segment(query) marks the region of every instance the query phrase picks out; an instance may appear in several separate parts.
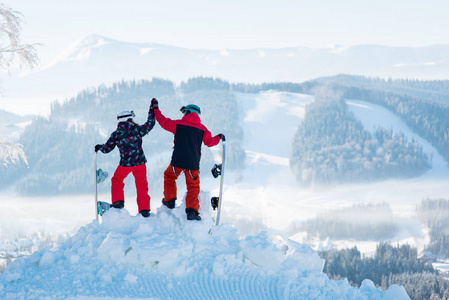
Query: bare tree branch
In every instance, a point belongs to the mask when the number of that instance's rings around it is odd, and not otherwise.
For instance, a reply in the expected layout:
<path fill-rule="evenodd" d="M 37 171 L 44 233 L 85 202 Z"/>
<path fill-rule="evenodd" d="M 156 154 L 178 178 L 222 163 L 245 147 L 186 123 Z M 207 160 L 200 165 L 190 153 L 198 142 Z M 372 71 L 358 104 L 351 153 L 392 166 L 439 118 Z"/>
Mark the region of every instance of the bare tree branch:
<path fill-rule="evenodd" d="M 20 35 L 23 15 L 19 12 L 13 10 L 5 5 L 0 3 L 0 69 L 9 70 L 13 63 L 16 56 L 20 61 L 20 68 L 27 67 L 32 69 L 38 66 L 39 61 L 36 48 L 37 44 L 20 44 Z"/>
<path fill-rule="evenodd" d="M 16 163 L 20 160 L 18 159 L 23 159 L 26 164 L 28 164 L 25 154 L 22 148 L 22 145 L 18 144 L 15 144 L 0 140 L 0 163 L 2 163 L 6 168 L 10 163 L 14 164 Z"/>
<path fill-rule="evenodd" d="M 20 44 L 20 35 L 23 15 L 19 12 L 15 11 L 1 3 L 0 4 L 0 69 L 7 70 L 9 71 L 16 58 L 18 58 L 20 63 L 20 68 L 27 67 L 31 69 L 37 67 L 39 61 L 36 48 L 37 44 Z M 22 159 L 27 163 L 26 157 L 21 145 L 8 142 L 0 139 L 0 163 L 7 167 L 11 163 L 13 164 Z"/>

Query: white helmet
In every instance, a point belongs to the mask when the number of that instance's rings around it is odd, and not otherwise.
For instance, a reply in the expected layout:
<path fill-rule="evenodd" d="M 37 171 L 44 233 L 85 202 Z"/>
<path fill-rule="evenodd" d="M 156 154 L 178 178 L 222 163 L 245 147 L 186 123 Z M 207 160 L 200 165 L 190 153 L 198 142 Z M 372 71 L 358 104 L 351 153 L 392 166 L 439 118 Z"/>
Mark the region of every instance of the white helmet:
<path fill-rule="evenodd" d="M 121 111 L 117 116 L 117 120 L 120 122 L 124 122 L 128 120 L 129 119 L 131 119 L 136 116 L 135 115 L 133 111 Z"/>

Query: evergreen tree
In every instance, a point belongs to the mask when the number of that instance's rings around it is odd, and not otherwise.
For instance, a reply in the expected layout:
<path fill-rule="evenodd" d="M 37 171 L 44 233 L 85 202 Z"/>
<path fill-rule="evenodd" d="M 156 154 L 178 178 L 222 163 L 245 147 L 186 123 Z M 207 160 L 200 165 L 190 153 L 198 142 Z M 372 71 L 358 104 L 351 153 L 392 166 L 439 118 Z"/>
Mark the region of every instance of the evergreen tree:
<path fill-rule="evenodd" d="M 422 147 L 414 141 L 410 144 L 402 133 L 398 133 L 380 128 L 376 131 L 375 138 L 372 138 L 370 133 L 365 130 L 362 125 L 349 110 L 343 98 L 332 99 L 316 97 L 315 102 L 306 106 L 306 114 L 294 138 L 290 164 L 299 181 L 306 185 L 320 183 L 351 182 L 355 181 L 381 179 L 396 177 L 412 177 L 422 174 L 430 168 L 429 160 L 426 154 L 422 152 Z"/>

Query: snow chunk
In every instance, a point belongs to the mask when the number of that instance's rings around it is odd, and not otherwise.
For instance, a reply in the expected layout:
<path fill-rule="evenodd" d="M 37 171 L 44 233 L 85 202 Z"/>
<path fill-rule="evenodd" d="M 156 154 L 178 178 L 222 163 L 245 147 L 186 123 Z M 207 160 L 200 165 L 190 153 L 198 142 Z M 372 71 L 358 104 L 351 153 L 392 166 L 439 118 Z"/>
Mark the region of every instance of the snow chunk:
<path fill-rule="evenodd" d="M 276 269 L 281 263 L 284 257 L 284 253 L 273 244 L 269 238 L 267 232 L 263 231 L 256 236 L 249 236 L 244 240 L 242 244 L 243 252 L 246 258 L 254 264 L 263 268 L 270 269 Z"/>
<path fill-rule="evenodd" d="M 45 267 L 49 266 L 54 263 L 54 256 L 52 252 L 48 251 L 49 252 L 45 252 L 40 261 L 39 264 L 40 267 Z"/>
<path fill-rule="evenodd" d="M 78 255 L 70 255 L 70 256 L 69 260 L 71 264 L 75 264 L 79 262 L 80 258 Z"/>
<path fill-rule="evenodd" d="M 125 280 L 131 283 L 136 283 L 138 278 L 137 276 L 133 275 L 128 273 L 125 277 L 124 280 Z"/>

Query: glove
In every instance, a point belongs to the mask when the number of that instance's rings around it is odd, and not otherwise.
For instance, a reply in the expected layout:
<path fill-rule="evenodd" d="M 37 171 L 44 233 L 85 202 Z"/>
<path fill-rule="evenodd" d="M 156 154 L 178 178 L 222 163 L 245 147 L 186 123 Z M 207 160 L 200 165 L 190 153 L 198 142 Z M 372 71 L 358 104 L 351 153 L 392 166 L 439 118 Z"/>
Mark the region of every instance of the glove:
<path fill-rule="evenodd" d="M 95 152 L 98 152 L 103 146 L 104 145 L 98 144 L 95 146 Z"/>
<path fill-rule="evenodd" d="M 225 141 L 225 137 L 224 134 L 220 134 L 222 133 L 218 134 L 219 137 L 220 135 L 221 140 L 224 141 Z"/>
<path fill-rule="evenodd" d="M 150 108 L 157 109 L 158 107 L 158 102 L 156 98 L 154 98 L 151 100 L 151 104 Z"/>

